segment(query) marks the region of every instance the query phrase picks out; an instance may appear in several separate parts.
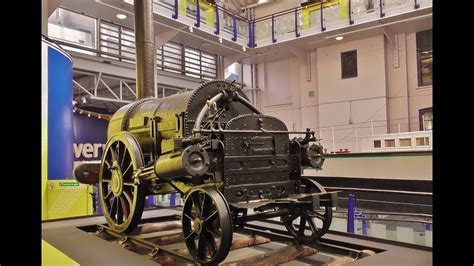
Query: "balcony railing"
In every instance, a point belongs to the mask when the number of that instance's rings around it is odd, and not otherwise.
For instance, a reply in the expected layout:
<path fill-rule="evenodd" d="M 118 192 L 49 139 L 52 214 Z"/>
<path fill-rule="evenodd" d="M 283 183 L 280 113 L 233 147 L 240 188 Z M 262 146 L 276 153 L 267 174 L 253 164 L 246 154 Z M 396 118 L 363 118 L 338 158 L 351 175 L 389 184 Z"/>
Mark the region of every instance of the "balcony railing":
<path fill-rule="evenodd" d="M 329 0 L 324 0 L 319 3 L 290 9 L 255 19 L 248 19 L 231 10 L 199 0 L 155 0 L 154 12 L 160 15 L 177 20 L 191 27 L 199 29 L 220 38 L 228 40 L 248 48 L 260 47 L 297 38 L 339 29 L 380 19 L 431 7 L 433 0 L 374 0 L 370 1 L 356 0 L 343 0 L 339 1 Z"/>

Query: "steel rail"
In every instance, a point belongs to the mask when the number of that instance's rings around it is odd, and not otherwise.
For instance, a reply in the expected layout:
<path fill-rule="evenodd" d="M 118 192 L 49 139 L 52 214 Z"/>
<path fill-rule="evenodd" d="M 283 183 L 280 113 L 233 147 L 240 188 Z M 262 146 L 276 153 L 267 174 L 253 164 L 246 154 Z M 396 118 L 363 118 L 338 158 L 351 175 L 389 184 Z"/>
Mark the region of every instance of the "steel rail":
<path fill-rule="evenodd" d="M 151 250 L 149 254 L 152 257 L 160 252 L 170 255 L 173 257 L 181 259 L 188 262 L 195 263 L 195 261 L 193 258 L 180 254 L 180 253 L 162 245 L 159 245 L 143 239 L 138 238 L 137 236 L 123 235 L 114 231 L 107 226 L 103 225 L 98 225 L 98 230 L 100 231 L 104 230 L 108 234 L 117 238 L 121 239 L 120 242 L 123 243 L 129 242 Z"/>

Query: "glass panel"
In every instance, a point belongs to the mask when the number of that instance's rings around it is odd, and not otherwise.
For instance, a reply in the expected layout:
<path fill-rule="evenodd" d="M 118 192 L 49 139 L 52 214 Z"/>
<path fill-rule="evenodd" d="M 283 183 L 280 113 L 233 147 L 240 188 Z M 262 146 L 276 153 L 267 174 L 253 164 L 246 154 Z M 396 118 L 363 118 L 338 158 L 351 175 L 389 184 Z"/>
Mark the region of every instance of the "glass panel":
<path fill-rule="evenodd" d="M 402 140 L 402 138 L 398 141 L 400 141 L 400 147 L 407 147 L 412 146 L 411 142 L 411 138 L 403 138 Z"/>
<path fill-rule="evenodd" d="M 425 146 L 425 138 L 421 137 L 417 137 L 419 138 L 416 138 L 416 146 Z"/>
<path fill-rule="evenodd" d="M 393 139 L 387 139 L 389 140 L 385 140 L 385 147 L 395 147 L 395 140 Z"/>
<path fill-rule="evenodd" d="M 432 85 L 432 58 L 433 60 L 432 51 L 432 30 L 426 30 L 428 31 L 417 32 L 416 37 L 417 48 L 418 64 L 418 85 L 423 86 Z"/>
<path fill-rule="evenodd" d="M 381 140 L 374 140 L 374 148 L 381 148 Z"/>
<path fill-rule="evenodd" d="M 386 16 L 390 16 L 398 14 L 407 12 L 415 10 L 414 9 L 414 1 L 412 0 L 384 0 L 383 3 L 383 10 Z"/>

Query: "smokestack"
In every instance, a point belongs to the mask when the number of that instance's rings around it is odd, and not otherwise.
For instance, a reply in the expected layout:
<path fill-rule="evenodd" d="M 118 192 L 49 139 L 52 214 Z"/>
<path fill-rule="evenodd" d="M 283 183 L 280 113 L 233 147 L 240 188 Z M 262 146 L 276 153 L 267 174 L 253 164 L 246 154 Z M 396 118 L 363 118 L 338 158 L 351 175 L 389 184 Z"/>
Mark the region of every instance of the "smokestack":
<path fill-rule="evenodd" d="M 156 84 L 155 80 L 156 66 L 156 52 L 154 40 L 153 6 L 153 0 L 134 0 L 135 22 L 136 70 L 136 94 L 137 100 L 150 97 L 155 97 L 155 90 Z"/>

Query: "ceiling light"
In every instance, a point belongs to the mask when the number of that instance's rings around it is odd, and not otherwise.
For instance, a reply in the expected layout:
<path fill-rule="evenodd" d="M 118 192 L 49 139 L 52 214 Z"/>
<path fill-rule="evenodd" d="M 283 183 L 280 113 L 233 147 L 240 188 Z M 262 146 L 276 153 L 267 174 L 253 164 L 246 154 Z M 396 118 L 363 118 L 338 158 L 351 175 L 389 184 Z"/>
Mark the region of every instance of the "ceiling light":
<path fill-rule="evenodd" d="M 90 115 L 92 114 L 88 113 L 88 117 L 92 116 Z"/>
<path fill-rule="evenodd" d="M 247 47 L 243 46 L 242 47 L 243 52 L 246 52 L 246 48 Z"/>
<path fill-rule="evenodd" d="M 81 98 L 82 102 L 82 103 L 86 103 L 87 101 L 85 97 L 83 97 Z"/>
<path fill-rule="evenodd" d="M 126 19 L 127 17 L 127 15 L 119 13 L 120 14 L 118 14 L 115 16 L 119 19 Z"/>
<path fill-rule="evenodd" d="M 75 100 L 72 101 L 73 106 L 75 106 L 77 103 L 77 101 Z"/>
<path fill-rule="evenodd" d="M 339 36 L 335 38 L 335 39 L 339 41 L 343 39 L 343 36 Z"/>
<path fill-rule="evenodd" d="M 189 30 L 192 34 L 193 31 L 193 27 L 191 26 L 189 26 Z"/>
<path fill-rule="evenodd" d="M 221 44 L 223 41 L 223 40 L 220 36 L 219 41 Z"/>

